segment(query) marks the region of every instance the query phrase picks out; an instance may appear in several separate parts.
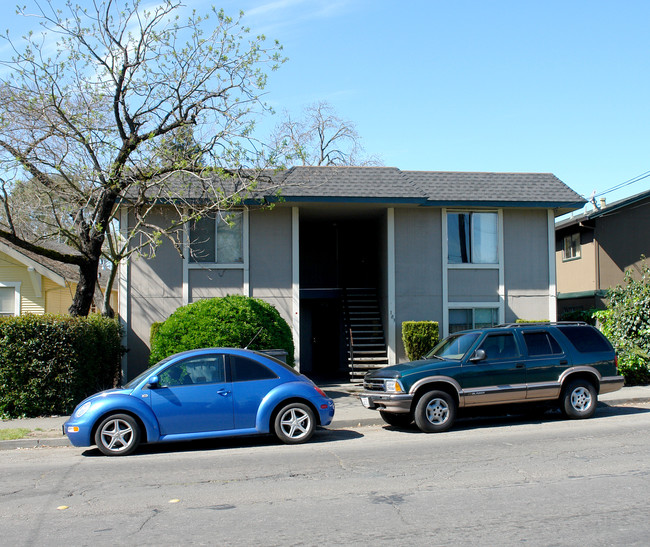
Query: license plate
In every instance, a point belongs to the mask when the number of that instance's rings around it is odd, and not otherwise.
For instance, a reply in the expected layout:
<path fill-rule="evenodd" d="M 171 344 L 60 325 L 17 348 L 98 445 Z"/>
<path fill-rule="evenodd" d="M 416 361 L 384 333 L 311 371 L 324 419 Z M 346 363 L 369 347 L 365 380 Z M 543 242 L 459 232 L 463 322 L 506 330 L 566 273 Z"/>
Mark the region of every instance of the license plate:
<path fill-rule="evenodd" d="M 371 407 L 370 401 L 368 397 L 362 397 L 364 396 L 360 397 L 361 402 L 364 407 L 369 408 Z"/>

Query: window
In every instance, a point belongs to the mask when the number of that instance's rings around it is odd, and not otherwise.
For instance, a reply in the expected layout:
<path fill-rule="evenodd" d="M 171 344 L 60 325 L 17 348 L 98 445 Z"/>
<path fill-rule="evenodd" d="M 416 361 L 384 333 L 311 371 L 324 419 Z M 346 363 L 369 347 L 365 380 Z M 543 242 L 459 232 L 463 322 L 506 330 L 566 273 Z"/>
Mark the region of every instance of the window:
<path fill-rule="evenodd" d="M 278 376 L 272 371 L 256 361 L 244 357 L 233 355 L 230 356 L 233 378 L 233 382 L 239 382 L 257 380 L 275 379 Z"/>
<path fill-rule="evenodd" d="M 559 326 L 558 330 L 564 334 L 578 351 L 582 353 L 591 353 L 611 351 L 611 346 L 609 342 L 596 328 L 589 326 Z"/>
<path fill-rule="evenodd" d="M 569 260 L 581 258 L 580 234 L 575 232 L 574 234 L 564 237 L 563 256 L 563 260 Z"/>
<path fill-rule="evenodd" d="M 224 356 L 220 354 L 214 354 L 190 358 L 176 363 L 168 368 L 160 374 L 160 385 L 163 387 L 170 387 L 182 385 L 214 383 L 221 383 L 225 382 L 225 377 Z"/>
<path fill-rule="evenodd" d="M 449 333 L 476 328 L 487 328 L 498 324 L 498 308 L 468 308 L 466 309 L 449 309 Z"/>
<path fill-rule="evenodd" d="M 563 352 L 557 341 L 547 332 L 525 332 L 523 335 L 527 348 L 529 356 L 545 356 L 558 354 L 562 354 Z"/>
<path fill-rule="evenodd" d="M 453 264 L 462 264 L 466 263 L 477 264 L 498 264 L 498 258 L 497 248 L 498 215 L 494 213 L 463 212 L 465 213 L 447 213 L 448 255 L 448 263 Z"/>
<path fill-rule="evenodd" d="M 19 283 L 4 283 L 0 285 L 0 316 L 10 316 L 19 315 L 19 308 L 20 298 Z"/>
<path fill-rule="evenodd" d="M 243 262 L 242 213 L 238 212 L 216 218 L 212 217 L 203 217 L 191 223 L 189 232 L 190 244 L 190 262 L 199 263 L 234 264 Z"/>
<path fill-rule="evenodd" d="M 488 360 L 502 360 L 515 358 L 520 355 L 513 333 L 506 333 L 502 334 L 498 334 L 488 335 L 479 348 L 485 351 Z"/>

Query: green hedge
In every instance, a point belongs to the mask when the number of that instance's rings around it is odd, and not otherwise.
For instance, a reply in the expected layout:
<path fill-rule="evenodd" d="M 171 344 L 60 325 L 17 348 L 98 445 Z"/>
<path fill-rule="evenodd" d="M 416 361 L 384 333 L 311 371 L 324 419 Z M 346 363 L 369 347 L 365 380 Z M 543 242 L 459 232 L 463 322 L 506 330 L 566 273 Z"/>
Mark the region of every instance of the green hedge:
<path fill-rule="evenodd" d="M 412 361 L 420 359 L 438 343 L 439 339 L 439 326 L 438 322 L 430 321 L 407 321 L 402 323 L 402 338 L 408 359 Z"/>
<path fill-rule="evenodd" d="M 177 352 L 207 347 L 247 347 L 255 350 L 282 349 L 287 352 L 287 364 L 294 366 L 294 346 L 290 327 L 273 306 L 261 300 L 242 296 L 230 295 L 225 297 L 201 300 L 179 308 L 163 323 L 152 325 L 150 342 L 151 348 L 150 363 L 155 363 L 164 358 Z"/>
<path fill-rule="evenodd" d="M 35 416 L 71 413 L 77 403 L 88 395 L 118 385 L 120 378 L 120 361 L 123 351 L 121 344 L 121 330 L 118 321 L 95 315 L 85 318 L 48 315 L 43 316 L 28 315 L 17 317 L 9 317 L 0 319 L 0 415 L 8 417 Z"/>

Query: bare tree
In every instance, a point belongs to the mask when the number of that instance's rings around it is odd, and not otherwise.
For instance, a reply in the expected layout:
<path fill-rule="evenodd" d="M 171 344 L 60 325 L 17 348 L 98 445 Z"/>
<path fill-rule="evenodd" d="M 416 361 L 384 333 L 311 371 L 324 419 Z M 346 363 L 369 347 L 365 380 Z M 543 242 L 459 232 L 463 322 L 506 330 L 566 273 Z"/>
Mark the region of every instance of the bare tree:
<path fill-rule="evenodd" d="M 300 118 L 294 120 L 289 113 L 285 112 L 283 121 L 276 127 L 272 139 L 276 153 L 280 155 L 286 164 L 317 165 L 378 165 L 382 163 L 375 157 L 365 157 L 360 137 L 353 122 L 344 120 L 337 115 L 331 105 L 326 102 L 319 102 L 307 107 Z"/>
<path fill-rule="evenodd" d="M 0 236 L 29 251 L 79 267 L 80 280 L 69 312 L 74 315 L 89 314 L 102 255 L 115 265 L 128 254 L 156 246 L 164 236 L 179 245 L 179 231 L 184 223 L 208 211 L 223 210 L 238 204 L 256 186 L 255 172 L 230 167 L 260 167 L 260 145 L 251 139 L 254 118 L 268 109 L 260 99 L 266 83 L 266 73 L 284 62 L 278 42 L 266 47 L 264 36 L 251 36 L 239 18 L 233 19 L 214 9 L 205 17 L 193 12 L 182 21 L 183 6 L 179 0 L 163 0 L 147 11 L 139 0 L 95 0 L 82 7 L 70 1 L 32 0 L 33 15 L 22 8 L 18 13 L 38 19 L 42 29 L 16 42 L 8 33 L 3 37 L 13 49 L 13 58 L 1 62 L 7 75 L 0 76 Z M 120 205 L 130 205 L 136 223 L 126 231 L 116 231 L 116 216 Z M 173 205 L 177 213 L 164 223 L 154 222 L 149 212 L 162 202 Z M 63 253 L 42 244 L 48 238 L 59 238 L 75 248 L 75 253 Z"/>

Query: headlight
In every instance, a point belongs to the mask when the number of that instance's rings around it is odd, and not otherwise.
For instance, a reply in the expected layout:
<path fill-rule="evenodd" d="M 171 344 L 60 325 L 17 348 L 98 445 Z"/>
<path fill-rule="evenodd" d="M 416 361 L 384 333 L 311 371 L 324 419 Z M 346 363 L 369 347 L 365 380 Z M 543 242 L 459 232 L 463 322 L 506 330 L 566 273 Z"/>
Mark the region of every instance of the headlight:
<path fill-rule="evenodd" d="M 80 417 L 81 417 L 88 411 L 91 406 L 91 402 L 89 401 L 82 405 L 75 413 L 75 417 L 79 418 Z"/>
<path fill-rule="evenodd" d="M 401 384 L 396 380 L 385 380 L 385 391 L 388 392 L 395 393 L 399 393 L 403 392 L 403 390 Z"/>

